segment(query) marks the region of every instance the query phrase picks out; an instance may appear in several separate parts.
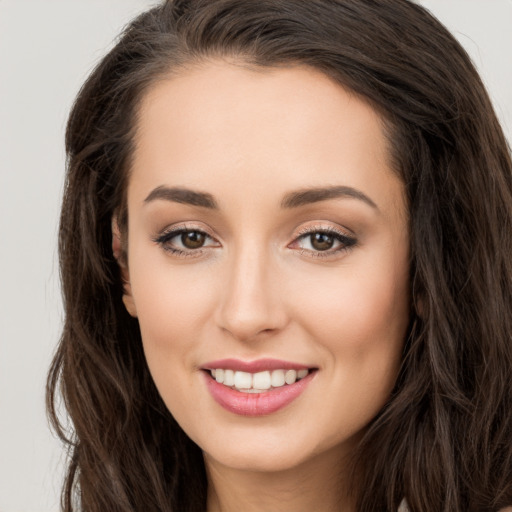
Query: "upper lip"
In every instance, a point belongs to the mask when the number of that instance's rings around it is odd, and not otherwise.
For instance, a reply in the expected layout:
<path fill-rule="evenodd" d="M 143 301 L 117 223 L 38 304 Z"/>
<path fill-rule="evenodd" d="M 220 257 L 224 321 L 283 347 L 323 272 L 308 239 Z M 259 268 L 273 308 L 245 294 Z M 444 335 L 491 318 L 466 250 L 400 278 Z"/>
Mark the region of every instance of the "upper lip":
<path fill-rule="evenodd" d="M 293 369 L 297 370 L 304 369 L 311 369 L 311 366 L 293 362 L 275 359 L 267 358 L 250 361 L 246 361 L 230 358 L 208 362 L 201 366 L 203 370 L 221 369 L 227 369 L 235 371 L 241 371 L 249 373 L 255 373 L 268 370 L 289 369 Z"/>

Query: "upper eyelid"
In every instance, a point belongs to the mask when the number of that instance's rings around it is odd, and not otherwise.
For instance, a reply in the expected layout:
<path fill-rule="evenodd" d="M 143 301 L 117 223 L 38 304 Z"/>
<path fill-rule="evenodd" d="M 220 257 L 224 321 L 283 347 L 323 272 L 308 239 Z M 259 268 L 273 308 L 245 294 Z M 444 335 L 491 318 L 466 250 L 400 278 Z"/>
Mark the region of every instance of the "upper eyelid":
<path fill-rule="evenodd" d="M 346 228 L 341 228 L 335 227 L 331 225 L 315 225 L 313 226 L 309 226 L 299 229 L 299 230 L 294 237 L 294 240 L 303 236 L 306 236 L 315 233 L 320 232 L 333 234 L 337 234 L 343 237 L 348 238 L 355 238 L 355 234 L 350 230 Z"/>
<path fill-rule="evenodd" d="M 155 238 L 159 238 L 166 235 L 173 234 L 177 235 L 183 232 L 189 231 L 193 231 L 202 233 L 213 239 L 218 241 L 218 237 L 214 236 L 212 231 L 208 228 L 192 225 L 188 223 L 183 223 L 169 226 L 159 231 Z"/>
<path fill-rule="evenodd" d="M 345 243 L 350 242 L 350 245 L 354 245 L 358 241 L 354 236 L 350 236 L 344 233 L 334 230 L 313 230 L 301 234 L 295 237 L 292 241 L 290 245 L 296 243 L 298 240 L 305 239 L 313 234 L 318 233 L 326 234 L 332 236 L 340 241 L 340 242 Z"/>

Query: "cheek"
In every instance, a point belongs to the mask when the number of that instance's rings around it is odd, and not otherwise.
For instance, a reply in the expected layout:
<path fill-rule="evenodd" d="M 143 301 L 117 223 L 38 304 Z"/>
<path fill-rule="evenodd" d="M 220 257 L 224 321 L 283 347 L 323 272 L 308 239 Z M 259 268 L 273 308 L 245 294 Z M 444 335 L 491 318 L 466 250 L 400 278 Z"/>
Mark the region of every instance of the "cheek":
<path fill-rule="evenodd" d="M 165 404 L 186 431 L 192 428 L 194 422 L 190 418 L 190 405 L 188 397 L 195 392 L 196 382 L 191 378 L 196 372 L 204 330 L 208 328 L 208 320 L 212 306 L 215 287 L 208 282 L 208 276 L 196 271 L 194 276 L 181 268 L 177 271 L 164 263 L 148 264 L 148 260 L 139 260 L 145 263 L 138 267 L 134 258 L 131 274 L 133 295 L 135 300 L 145 356 L 153 380 Z M 196 400 L 195 406 L 200 407 L 200 403 Z"/>
<path fill-rule="evenodd" d="M 311 293 L 303 296 L 305 310 L 308 303 L 308 316 L 303 325 L 323 348 L 331 392 L 325 396 L 336 396 L 336 407 L 331 407 L 330 398 L 321 413 L 324 424 L 333 425 L 331 435 L 326 442 L 336 442 L 342 434 L 349 434 L 363 429 L 386 403 L 395 384 L 401 361 L 404 342 L 409 321 L 408 279 L 407 273 L 389 272 L 384 274 L 380 268 L 377 272 L 368 271 L 363 274 L 351 272 L 349 277 L 345 276 L 330 293 Z"/>
<path fill-rule="evenodd" d="M 194 358 L 204 331 L 210 326 L 217 285 L 211 272 L 199 266 L 170 266 L 166 253 L 154 255 L 155 251 L 140 252 L 132 254 L 130 264 L 130 279 L 146 357 L 152 373 L 168 368 L 175 372 L 190 368 L 197 362 Z"/>
<path fill-rule="evenodd" d="M 329 281 L 317 280 L 314 287 L 308 287 L 308 293 L 302 294 L 302 309 L 309 313 L 302 324 L 323 348 L 328 370 L 333 377 L 334 388 L 339 389 L 340 410 L 353 412 L 354 425 L 366 424 L 377 413 L 387 400 L 395 383 L 401 361 L 403 348 L 409 322 L 409 287 L 407 253 L 399 254 L 393 252 L 387 257 L 382 253 L 377 259 L 381 264 L 371 264 L 367 261 L 358 268 L 347 265 L 332 273 Z M 331 412 L 336 416 L 335 424 L 339 419 L 336 410 Z"/>
<path fill-rule="evenodd" d="M 333 350 L 344 349 L 363 354 L 370 349 L 380 350 L 390 346 L 387 342 L 402 342 L 408 323 L 409 313 L 408 280 L 406 271 L 397 271 L 392 268 L 385 272 L 383 268 L 367 269 L 363 273 L 355 269 L 346 268 L 336 276 L 334 272 L 325 283 L 318 281 L 301 296 L 301 308 L 309 313 L 306 318 L 309 330 L 317 335 L 319 339 L 328 342 Z"/>

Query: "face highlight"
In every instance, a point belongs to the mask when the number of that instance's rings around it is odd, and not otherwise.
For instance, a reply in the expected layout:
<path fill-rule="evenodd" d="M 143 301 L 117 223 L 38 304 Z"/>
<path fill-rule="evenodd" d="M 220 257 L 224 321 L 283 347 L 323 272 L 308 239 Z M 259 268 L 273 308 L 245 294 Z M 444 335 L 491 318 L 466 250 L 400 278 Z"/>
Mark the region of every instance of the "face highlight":
<path fill-rule="evenodd" d="M 409 236 L 403 183 L 390 167 L 386 140 L 378 114 L 366 103 L 316 71 L 302 67 L 254 70 L 222 62 L 209 62 L 157 83 L 148 93 L 141 105 L 134 162 L 128 189 L 128 264 L 125 275 L 130 285 L 125 301 L 130 312 L 138 318 L 149 369 L 163 400 L 182 428 L 204 451 L 207 463 L 259 471 L 283 470 L 335 453 L 339 458 L 350 453 L 364 429 L 388 399 L 397 376 L 409 317 Z"/>

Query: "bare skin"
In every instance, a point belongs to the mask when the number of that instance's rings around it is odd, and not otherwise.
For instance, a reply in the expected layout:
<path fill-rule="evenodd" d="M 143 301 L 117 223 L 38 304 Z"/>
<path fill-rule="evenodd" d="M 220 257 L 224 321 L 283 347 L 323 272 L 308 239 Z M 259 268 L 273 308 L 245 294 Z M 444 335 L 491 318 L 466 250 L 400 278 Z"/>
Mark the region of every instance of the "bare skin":
<path fill-rule="evenodd" d="M 283 512 L 309 512 L 318 510 L 325 512 L 354 511 L 351 496 L 346 494 L 341 484 L 344 465 L 335 449 L 330 455 L 331 474 L 326 476 L 324 469 L 329 457 L 322 456 L 305 461 L 304 466 L 274 473 L 231 470 L 206 456 L 206 464 L 210 483 L 208 501 L 208 512 L 219 512 L 241 510 L 245 512 L 278 511 Z"/>
<path fill-rule="evenodd" d="M 390 166 L 387 142 L 379 116 L 371 107 L 320 73 L 307 68 L 251 69 L 236 62 L 214 61 L 199 64 L 155 84 L 142 102 L 128 194 L 128 265 L 123 268 L 126 284 L 125 304 L 131 315 L 138 317 L 148 366 L 163 400 L 183 429 L 203 450 L 209 481 L 208 512 L 307 511 L 354 510 L 346 477 L 346 462 L 367 426 L 387 400 L 397 377 L 409 315 L 409 234 L 403 184 Z M 308 367 L 311 377 L 300 396 L 274 413 L 252 416 L 238 414 L 218 404 L 208 389 L 208 362 L 229 358 L 250 363 L 267 357 Z M 114 251 L 119 252 L 119 243 L 114 236 Z"/>

